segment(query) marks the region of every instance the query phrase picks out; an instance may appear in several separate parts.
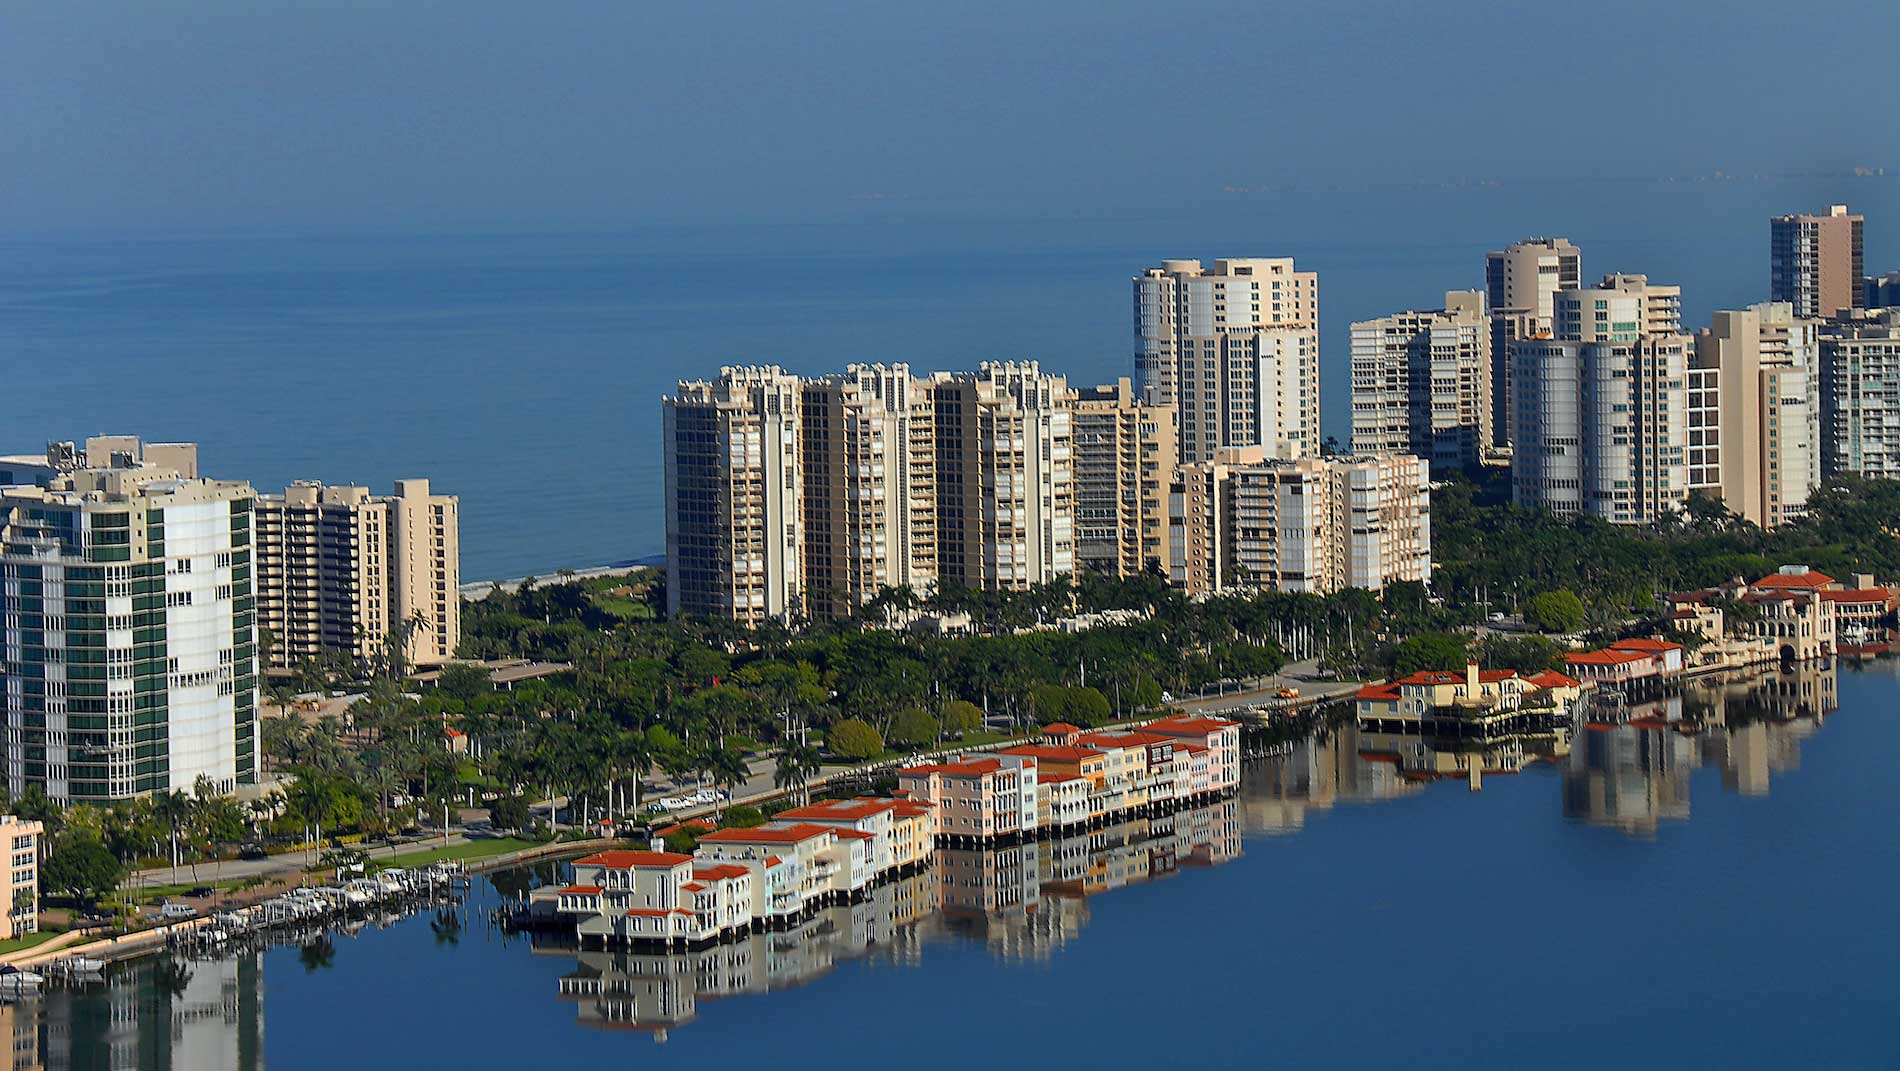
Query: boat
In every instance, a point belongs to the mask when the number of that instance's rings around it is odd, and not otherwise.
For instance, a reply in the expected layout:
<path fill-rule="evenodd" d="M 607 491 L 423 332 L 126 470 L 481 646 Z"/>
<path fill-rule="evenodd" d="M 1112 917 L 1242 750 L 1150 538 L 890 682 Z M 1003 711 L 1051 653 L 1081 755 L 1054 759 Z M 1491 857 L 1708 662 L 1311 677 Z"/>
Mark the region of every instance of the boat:
<path fill-rule="evenodd" d="M 43 987 L 45 979 L 42 975 L 10 966 L 0 968 L 0 995 L 16 997 L 36 993 Z"/>
<path fill-rule="evenodd" d="M 382 884 L 374 879 L 358 878 L 350 881 L 344 885 L 344 891 L 349 903 L 353 906 L 367 905 L 385 896 Z"/>

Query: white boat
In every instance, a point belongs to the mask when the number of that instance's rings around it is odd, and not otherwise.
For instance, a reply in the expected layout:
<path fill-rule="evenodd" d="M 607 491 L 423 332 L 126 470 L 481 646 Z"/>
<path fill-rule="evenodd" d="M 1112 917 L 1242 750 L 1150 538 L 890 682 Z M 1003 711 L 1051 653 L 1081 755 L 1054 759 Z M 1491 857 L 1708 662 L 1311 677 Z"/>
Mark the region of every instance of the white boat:
<path fill-rule="evenodd" d="M 38 992 L 44 984 L 45 978 L 38 974 L 8 966 L 0 970 L 0 994 L 15 996 Z"/>
<path fill-rule="evenodd" d="M 344 889 L 349 903 L 358 906 L 368 904 L 382 898 L 385 894 L 383 885 L 374 879 L 358 878 L 345 884 Z"/>

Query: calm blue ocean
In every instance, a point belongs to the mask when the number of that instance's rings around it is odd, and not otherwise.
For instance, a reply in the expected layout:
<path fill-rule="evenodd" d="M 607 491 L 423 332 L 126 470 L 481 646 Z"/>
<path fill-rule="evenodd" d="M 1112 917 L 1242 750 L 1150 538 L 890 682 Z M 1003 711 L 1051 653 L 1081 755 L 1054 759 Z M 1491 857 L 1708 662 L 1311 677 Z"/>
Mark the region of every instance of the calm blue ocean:
<path fill-rule="evenodd" d="M 1122 219 L 981 217 L 964 209 L 875 204 L 848 219 L 571 233 L 106 235 L 0 236 L 0 452 L 36 452 L 46 440 L 120 431 L 201 442 L 204 470 L 274 490 L 299 477 L 386 487 L 397 477 L 424 476 L 461 497 L 465 579 L 505 577 L 649 556 L 662 550 L 658 400 L 680 377 L 712 375 L 723 362 L 764 361 L 815 374 L 858 360 L 908 361 L 924 369 L 969 367 L 995 357 L 1034 358 L 1082 383 L 1132 373 L 1128 278 L 1160 258 L 1287 254 L 1321 274 L 1325 431 L 1344 438 L 1349 429 L 1347 324 L 1404 307 L 1435 307 L 1444 290 L 1482 286 L 1482 252 L 1530 234 L 1566 234 L 1583 245 L 1585 276 L 1625 269 L 1683 285 L 1688 318 L 1766 298 L 1767 216 L 1845 199 L 1868 215 L 1868 270 L 1900 266 L 1900 182 L 1868 179 L 1616 183 L 1598 187 L 1242 193 L 1169 217 L 1163 195 L 1154 215 Z"/>

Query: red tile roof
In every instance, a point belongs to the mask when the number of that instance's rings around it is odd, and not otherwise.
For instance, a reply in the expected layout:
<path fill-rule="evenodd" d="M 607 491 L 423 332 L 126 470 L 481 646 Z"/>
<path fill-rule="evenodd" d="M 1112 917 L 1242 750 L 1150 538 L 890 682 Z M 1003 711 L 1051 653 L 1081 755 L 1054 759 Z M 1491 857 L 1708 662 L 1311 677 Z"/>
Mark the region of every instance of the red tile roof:
<path fill-rule="evenodd" d="M 1173 738 L 1162 734 L 1132 730 L 1125 731 L 1101 731 L 1090 733 L 1078 738 L 1077 745 L 1088 746 L 1124 748 L 1174 742 Z"/>
<path fill-rule="evenodd" d="M 1212 716 L 1199 716 L 1184 714 L 1176 714 L 1156 720 L 1143 727 L 1146 731 L 1157 732 L 1184 730 L 1199 732 L 1209 732 L 1237 726 L 1239 722 Z"/>
<path fill-rule="evenodd" d="M 680 885 L 680 889 L 687 891 L 705 891 L 708 886 L 694 882 L 691 882 Z"/>
<path fill-rule="evenodd" d="M 1384 700 L 1400 700 L 1401 694 L 1397 684 L 1383 684 L 1375 683 L 1365 685 L 1355 693 L 1355 698 L 1361 699 Z"/>
<path fill-rule="evenodd" d="M 1072 733 L 1078 733 L 1082 731 L 1081 727 L 1065 722 L 1055 722 L 1041 728 L 1042 735 L 1064 735 Z"/>
<path fill-rule="evenodd" d="M 1462 671 L 1420 671 L 1400 680 L 1396 684 L 1437 685 L 1465 683 L 1467 675 Z M 1479 679 L 1481 683 L 1494 683 L 1519 677 L 1515 670 L 1479 670 Z"/>
<path fill-rule="evenodd" d="M 1865 589 L 1822 591 L 1821 596 L 1823 600 L 1833 602 L 1864 603 L 1884 603 L 1893 598 L 1893 592 L 1885 586 Z"/>
<path fill-rule="evenodd" d="M 559 895 L 597 895 L 602 892 L 602 887 L 593 885 L 572 885 L 559 890 Z"/>
<path fill-rule="evenodd" d="M 693 872 L 693 878 L 700 880 L 718 880 L 743 877 L 751 873 L 746 867 L 735 864 L 722 864 L 708 867 L 696 867 Z"/>
<path fill-rule="evenodd" d="M 1630 651 L 1599 650 L 1587 652 L 1573 653 L 1566 656 L 1566 664 L 1605 665 L 1614 665 L 1651 660 L 1652 655 Z"/>
<path fill-rule="evenodd" d="M 1777 573 L 1761 578 L 1752 586 L 1758 589 L 1817 589 L 1836 582 L 1834 578 L 1815 570 L 1809 569 L 1804 572 L 1789 574 Z"/>
<path fill-rule="evenodd" d="M 1030 757 L 1058 762 L 1078 762 L 1090 759 L 1102 759 L 1104 753 L 1098 749 L 1074 746 L 1038 745 L 1023 745 L 1003 750 L 1001 754 Z"/>
<path fill-rule="evenodd" d="M 730 829 L 720 830 L 700 838 L 702 843 L 733 843 L 746 844 L 769 843 L 798 843 L 821 836 L 836 836 L 840 831 L 831 827 L 801 823 L 787 827 L 763 827 L 748 829 Z"/>
<path fill-rule="evenodd" d="M 1083 779 L 1079 775 L 1071 774 L 1046 774 L 1038 774 L 1038 784 L 1060 783 L 1079 780 Z"/>
<path fill-rule="evenodd" d="M 1537 673 L 1528 678 L 1529 682 L 1542 688 L 1561 687 L 1581 687 L 1581 682 L 1565 674 L 1551 670 L 1545 670 Z"/>
<path fill-rule="evenodd" d="M 807 820 L 820 819 L 856 821 L 895 809 L 896 801 L 877 799 L 854 799 L 822 801 L 778 813 L 774 818 L 784 820 Z"/>
<path fill-rule="evenodd" d="M 1609 649 L 1616 650 L 1654 652 L 1680 651 L 1685 649 L 1681 644 L 1650 638 L 1637 637 L 1617 641 L 1609 645 Z"/>
<path fill-rule="evenodd" d="M 613 869 L 652 868 L 668 868 L 693 861 L 693 856 L 669 852 L 608 850 L 577 860 L 575 865 L 593 865 Z"/>

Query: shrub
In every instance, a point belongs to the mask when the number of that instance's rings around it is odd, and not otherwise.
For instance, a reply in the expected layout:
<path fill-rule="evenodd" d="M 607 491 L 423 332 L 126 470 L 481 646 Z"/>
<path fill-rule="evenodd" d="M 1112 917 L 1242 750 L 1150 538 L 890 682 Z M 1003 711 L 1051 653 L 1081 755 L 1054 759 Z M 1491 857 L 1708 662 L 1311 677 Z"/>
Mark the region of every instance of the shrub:
<path fill-rule="evenodd" d="M 841 758 L 852 761 L 864 761 L 881 754 L 885 749 L 884 739 L 874 727 L 860 719 L 848 718 L 833 725 L 827 735 L 827 742 L 833 753 Z"/>
<path fill-rule="evenodd" d="M 898 712 L 892 719 L 888 740 L 892 745 L 904 748 L 919 748 L 936 743 L 938 734 L 938 723 L 927 711 L 916 708 L 907 708 Z"/>
<path fill-rule="evenodd" d="M 946 733 L 960 735 L 964 733 L 980 731 L 984 723 L 982 710 L 974 704 L 964 700 L 953 700 L 945 704 L 943 711 L 943 728 Z"/>
<path fill-rule="evenodd" d="M 1580 597 L 1567 588 L 1535 595 L 1524 602 L 1523 610 L 1526 621 L 1542 632 L 1572 633 L 1582 628 L 1585 621 L 1585 607 Z"/>

